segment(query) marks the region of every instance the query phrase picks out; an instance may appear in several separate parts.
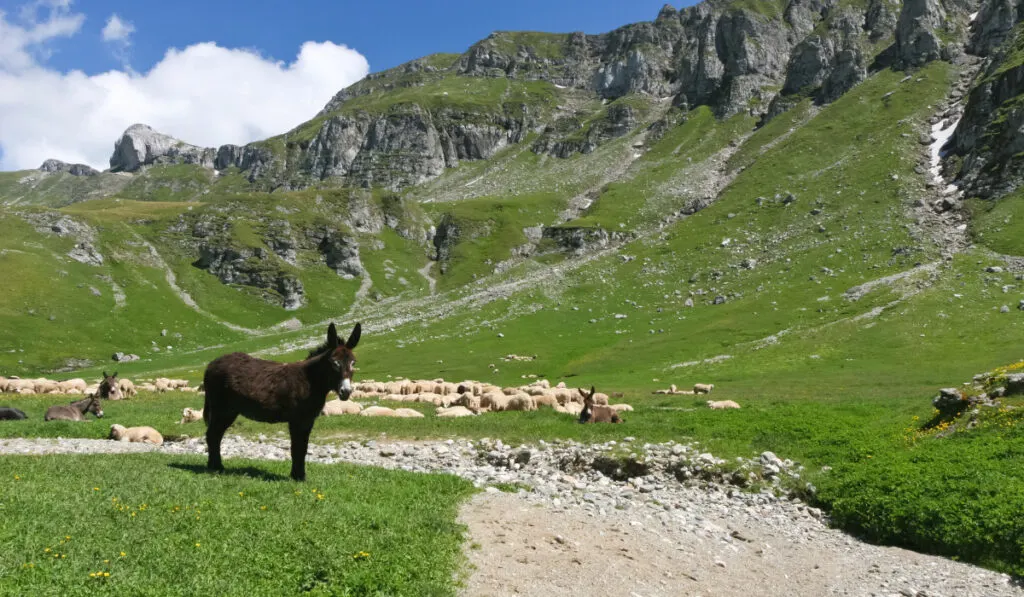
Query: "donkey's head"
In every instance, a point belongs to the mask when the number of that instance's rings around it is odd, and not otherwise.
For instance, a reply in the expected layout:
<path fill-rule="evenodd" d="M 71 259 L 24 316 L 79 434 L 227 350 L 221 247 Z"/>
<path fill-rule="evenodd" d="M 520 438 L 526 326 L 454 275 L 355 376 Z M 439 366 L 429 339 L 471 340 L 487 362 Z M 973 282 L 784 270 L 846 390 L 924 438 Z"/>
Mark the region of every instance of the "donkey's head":
<path fill-rule="evenodd" d="M 104 399 L 119 400 L 123 397 L 117 377 L 118 373 L 115 371 L 112 375 L 108 375 L 104 370 L 103 375 L 103 379 L 99 385 L 97 393 L 99 397 Z"/>
<path fill-rule="evenodd" d="M 327 341 L 325 345 L 313 352 L 317 354 L 323 354 L 322 358 L 329 363 L 329 377 L 330 385 L 337 393 L 341 400 L 346 400 L 350 397 L 352 390 L 352 379 L 356 358 L 353 350 L 358 344 L 361 334 L 361 323 L 356 323 L 347 341 L 338 336 L 335 325 L 331 323 L 328 329 Z"/>
<path fill-rule="evenodd" d="M 98 418 L 102 418 L 104 415 L 101 405 L 100 401 L 100 397 L 97 395 L 93 395 L 87 400 L 89 401 L 83 414 L 88 413 L 92 413 Z"/>
<path fill-rule="evenodd" d="M 594 402 L 593 397 L 596 391 L 594 386 L 592 386 L 588 394 L 583 388 L 578 388 L 578 391 L 584 400 L 584 407 L 580 413 L 579 422 L 582 423 L 587 423 L 591 421 L 593 417 L 593 410 Z"/>

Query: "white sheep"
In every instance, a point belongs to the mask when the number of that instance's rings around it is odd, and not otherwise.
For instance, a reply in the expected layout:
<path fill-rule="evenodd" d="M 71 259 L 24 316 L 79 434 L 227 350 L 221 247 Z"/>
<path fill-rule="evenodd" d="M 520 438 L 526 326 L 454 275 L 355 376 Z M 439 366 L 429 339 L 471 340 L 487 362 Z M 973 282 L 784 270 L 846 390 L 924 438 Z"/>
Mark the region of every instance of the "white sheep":
<path fill-rule="evenodd" d="M 119 379 L 118 384 L 123 396 L 127 398 L 136 396 L 138 392 L 134 384 L 131 380 L 125 379 Z"/>
<path fill-rule="evenodd" d="M 509 398 L 502 393 L 494 392 L 485 393 L 481 398 L 481 410 L 497 411 L 505 411 L 508 404 Z"/>
<path fill-rule="evenodd" d="M 179 422 L 179 424 L 184 424 L 199 421 L 203 419 L 203 409 L 194 409 L 187 407 L 182 410 L 182 418 Z"/>
<path fill-rule="evenodd" d="M 632 406 L 624 403 L 618 404 L 611 404 L 607 406 L 617 412 L 630 412 L 634 410 Z"/>
<path fill-rule="evenodd" d="M 409 408 L 400 408 L 395 410 L 394 416 L 400 418 L 422 418 L 426 416 L 419 411 Z"/>
<path fill-rule="evenodd" d="M 121 442 L 147 443 L 157 445 L 162 445 L 163 441 L 162 435 L 157 431 L 151 427 L 144 426 L 127 428 L 119 424 L 115 424 L 111 426 L 109 438 Z"/>
<path fill-rule="evenodd" d="M 395 410 L 386 407 L 376 406 L 372 406 L 362 410 L 359 414 L 360 416 L 375 417 L 395 417 Z"/>
<path fill-rule="evenodd" d="M 447 418 L 460 417 L 473 416 L 477 413 L 474 413 L 465 407 L 461 406 L 453 406 L 448 408 L 440 407 L 435 410 L 437 417 Z"/>
<path fill-rule="evenodd" d="M 694 385 L 693 390 L 694 394 L 709 394 L 714 388 L 714 384 L 704 384 L 698 383 Z"/>
<path fill-rule="evenodd" d="M 75 390 L 79 393 L 84 393 L 87 386 L 87 384 L 84 379 L 78 378 L 68 380 L 59 382 L 58 383 L 61 393 L 70 394 Z"/>
<path fill-rule="evenodd" d="M 519 393 L 510 397 L 505 410 L 512 411 L 533 411 L 537 410 L 537 405 L 534 398 L 524 393 Z"/>
<path fill-rule="evenodd" d="M 714 401 L 707 401 L 707 406 L 712 409 L 737 409 L 741 408 L 739 404 L 732 400 Z"/>
<path fill-rule="evenodd" d="M 361 405 L 350 400 L 344 401 L 337 399 L 326 402 L 320 413 L 324 416 L 333 416 L 351 414 L 359 414 L 362 409 Z"/>

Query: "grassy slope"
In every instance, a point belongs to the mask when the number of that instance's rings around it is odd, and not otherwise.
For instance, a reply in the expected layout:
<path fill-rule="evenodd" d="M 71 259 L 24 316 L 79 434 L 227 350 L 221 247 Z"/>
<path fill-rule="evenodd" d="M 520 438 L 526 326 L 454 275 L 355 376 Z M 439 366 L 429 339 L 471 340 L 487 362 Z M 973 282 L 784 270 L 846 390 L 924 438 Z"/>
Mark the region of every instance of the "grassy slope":
<path fill-rule="evenodd" d="M 712 207 L 622 250 L 632 261 L 608 255 L 552 284 L 539 284 L 509 298 L 439 320 L 417 321 L 365 339 L 360 348 L 360 376 L 382 379 L 389 375 L 521 383 L 523 374 L 538 374 L 628 392 L 627 399 L 642 407 L 623 428 L 585 431 L 550 413 L 488 416 L 470 421 L 366 421 L 346 418 L 318 423 L 319 434 L 388 432 L 408 436 L 487 435 L 514 438 L 577 436 L 587 439 L 633 433 L 654 440 L 694 436 L 724 455 L 751 455 L 768 448 L 815 465 L 835 465 L 834 475 L 820 481 L 820 499 L 841 514 L 845 525 L 879 539 L 939 552 L 975 553 L 976 561 L 1013 569 L 1012 544 L 1002 541 L 996 555 L 977 552 L 972 541 L 985 537 L 990 520 L 967 533 L 952 530 L 963 521 L 965 496 L 999 487 L 1013 504 L 1024 481 L 1009 459 L 990 459 L 990 455 L 1020 449 L 1020 435 L 997 436 L 983 430 L 968 442 L 937 440 L 907 446 L 902 430 L 929 413 L 927 398 L 939 387 L 969 379 L 972 374 L 1018 358 L 1017 318 L 994 310 L 1007 299 L 998 289 L 1013 276 L 982 274 L 972 253 L 936 269 L 930 287 L 920 287 L 931 276 L 925 271 L 894 287 L 882 286 L 854 303 L 841 297 L 847 288 L 937 259 L 935 248 L 907 232 L 904 208 L 920 191 L 921 181 L 913 172 L 913 142 L 901 136 L 929 116 L 927 106 L 942 97 L 948 85 L 945 66 L 936 63 L 908 83 L 899 83 L 903 73 L 881 72 L 812 118 L 804 104 L 755 133 L 732 158 L 731 166 L 746 167 Z M 560 161 L 512 148 L 491 162 L 465 165 L 407 196 L 437 192 L 470 200 L 450 207 L 428 206 L 432 214 L 464 210 L 467 222 L 485 222 L 506 234 L 469 246 L 472 266 L 454 270 L 451 287 L 462 287 L 520 239 L 517 230 L 536 216 L 509 198 L 528 196 L 565 170 L 566 191 L 583 190 L 594 177 L 588 166 L 614 155 L 615 141 L 590 156 Z M 669 139 L 714 140 L 698 152 L 715 151 L 733 124 L 701 120 L 699 112 L 635 165 L 634 171 L 673 179 L 686 169 L 670 160 Z M 684 386 L 697 381 L 714 381 L 722 398 L 734 398 L 746 407 L 738 413 L 684 412 L 665 409 L 695 407 L 699 401 L 649 398 L 648 391 L 674 383 Z M 946 479 L 966 476 L 976 459 L 986 459 L 986 479 L 953 492 L 942 491 Z M 926 509 L 938 506 L 957 513 L 935 524 L 934 533 L 919 532 Z M 909 486 L 930 489 L 939 501 L 889 500 L 890 495 L 910 496 Z M 624 205 L 641 206 L 641 194 L 613 185 Z M 505 363 L 499 357 L 509 353 L 538 354 L 537 362 Z M 197 358 L 163 361 L 198 373 Z M 615 203 L 599 200 L 589 217 L 599 217 Z M 903 301 L 869 318 L 853 319 L 897 300 Z M 653 200 L 673 200 L 658 195 L 666 187 L 651 185 Z M 918 458 L 944 465 L 927 468 L 914 466 Z M 884 467 L 884 483 L 865 482 Z M 235 346 L 249 351 L 262 343 L 253 340 Z M 608 223 L 617 224 L 622 215 L 606 211 Z M 797 201 L 788 207 L 780 200 L 791 192 Z M 728 298 L 724 305 L 709 304 L 717 294 Z M 691 291 L 696 307 L 682 306 Z M 510 216 L 494 215 L 495 204 Z M 729 359 L 700 363 L 725 354 Z"/>
<path fill-rule="evenodd" d="M 200 457 L 134 456 L 7 457 L 0 464 L 0 539 L 6 547 L 0 555 L 0 595 L 196 595 L 445 595 L 453 593 L 452 580 L 460 555 L 461 530 L 454 520 L 457 506 L 472 490 L 470 484 L 450 476 L 420 475 L 347 465 L 310 466 L 311 483 L 296 484 L 286 480 L 288 463 L 255 462 L 228 475 L 204 475 Z"/>

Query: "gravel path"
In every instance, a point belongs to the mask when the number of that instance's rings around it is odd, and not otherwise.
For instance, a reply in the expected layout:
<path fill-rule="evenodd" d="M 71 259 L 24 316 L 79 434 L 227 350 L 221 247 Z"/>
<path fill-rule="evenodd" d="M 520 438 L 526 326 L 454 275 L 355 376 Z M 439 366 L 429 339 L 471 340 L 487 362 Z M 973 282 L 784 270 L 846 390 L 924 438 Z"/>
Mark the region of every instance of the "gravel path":
<path fill-rule="evenodd" d="M 466 596 L 502 595 L 635 596 L 826 595 L 936 597 L 1024 596 L 1024 588 L 1008 576 L 969 565 L 901 549 L 868 545 L 827 526 L 827 516 L 797 500 L 737 490 L 733 485 L 756 475 L 783 487 L 779 479 L 797 479 L 802 468 L 767 452 L 758 459 L 739 462 L 740 473 L 718 473 L 724 462 L 689 445 L 609 443 L 590 446 L 564 442 L 515 447 L 484 439 L 423 442 L 391 441 L 347 441 L 310 447 L 310 462 L 330 463 L 342 461 L 417 472 L 448 472 L 489 488 L 469 501 L 459 515 L 468 528 L 466 554 L 471 566 L 464 590 Z M 205 454 L 205 442 L 196 438 L 159 446 L 82 439 L 0 439 L 0 454 L 125 453 Z M 253 441 L 228 436 L 222 447 L 229 469 L 233 458 L 288 460 L 288 439 L 261 437 Z M 493 486 L 499 484 L 517 492 L 504 494 Z M 630 459 L 642 446 L 643 458 Z"/>

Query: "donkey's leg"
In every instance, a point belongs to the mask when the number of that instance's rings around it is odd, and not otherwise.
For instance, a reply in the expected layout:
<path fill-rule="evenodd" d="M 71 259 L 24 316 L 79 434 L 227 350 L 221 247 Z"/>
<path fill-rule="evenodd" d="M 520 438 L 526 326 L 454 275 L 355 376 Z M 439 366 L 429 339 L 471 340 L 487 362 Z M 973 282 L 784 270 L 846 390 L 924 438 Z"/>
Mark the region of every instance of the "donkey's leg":
<path fill-rule="evenodd" d="M 297 481 L 305 481 L 305 460 L 308 447 L 308 441 L 315 419 L 309 419 L 308 421 L 304 420 L 290 422 L 289 426 L 291 445 L 292 464 L 291 477 Z"/>
<path fill-rule="evenodd" d="M 233 423 L 237 417 L 239 413 L 219 411 L 217 412 L 211 412 L 207 425 L 207 430 L 206 435 L 208 450 L 208 469 L 212 471 L 220 471 L 224 469 L 221 458 L 221 441 L 226 431 Z"/>

